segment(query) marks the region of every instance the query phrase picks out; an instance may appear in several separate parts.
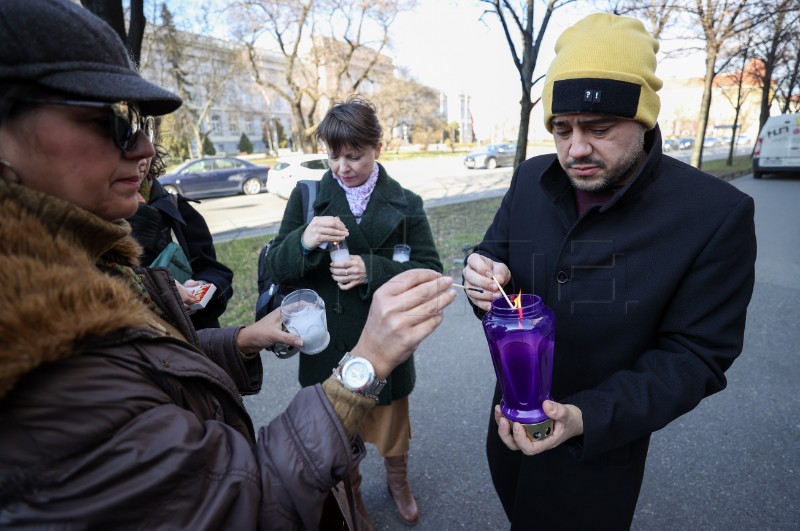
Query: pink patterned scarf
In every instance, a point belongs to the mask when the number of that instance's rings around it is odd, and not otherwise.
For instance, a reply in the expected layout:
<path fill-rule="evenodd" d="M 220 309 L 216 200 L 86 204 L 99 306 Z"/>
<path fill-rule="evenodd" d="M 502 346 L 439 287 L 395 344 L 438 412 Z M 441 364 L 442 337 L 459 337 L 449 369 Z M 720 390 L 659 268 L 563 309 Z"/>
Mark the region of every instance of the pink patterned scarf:
<path fill-rule="evenodd" d="M 350 188 L 343 184 L 337 175 L 332 174 L 345 193 L 350 209 L 356 220 L 359 225 L 367 206 L 371 195 L 377 182 L 379 172 L 379 168 L 376 162 L 370 176 L 364 184 L 360 186 Z"/>

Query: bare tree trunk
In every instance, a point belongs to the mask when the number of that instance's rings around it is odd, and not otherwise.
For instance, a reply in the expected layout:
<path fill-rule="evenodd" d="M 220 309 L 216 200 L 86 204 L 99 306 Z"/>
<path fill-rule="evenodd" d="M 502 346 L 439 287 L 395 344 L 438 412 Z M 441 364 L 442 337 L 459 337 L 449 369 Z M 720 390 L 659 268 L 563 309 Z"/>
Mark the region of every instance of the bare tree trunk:
<path fill-rule="evenodd" d="M 131 7 L 130 21 L 126 43 L 137 66 L 139 65 L 141 58 L 142 45 L 146 24 L 146 19 L 144 13 L 144 0 L 131 0 L 130 9 Z"/>
<path fill-rule="evenodd" d="M 699 114 L 699 125 L 695 135 L 695 142 L 692 153 L 690 164 L 698 168 L 702 168 L 702 162 L 703 144 L 708 121 L 712 96 L 712 86 L 715 75 L 714 68 L 716 61 L 716 52 L 709 49 L 706 61 L 706 69 L 703 92 Z"/>
<path fill-rule="evenodd" d="M 733 127 L 726 165 L 733 166 L 733 159 L 736 143 L 738 139 L 739 118 L 743 102 L 743 85 L 744 85 L 751 40 L 749 39 L 742 53 L 742 66 L 738 78 L 737 91 L 734 108 L 735 112 L 733 123 Z"/>
<path fill-rule="evenodd" d="M 704 86 L 699 115 L 699 126 L 695 136 L 695 142 L 690 163 L 697 168 L 702 168 L 703 141 L 708 123 L 713 83 L 718 71 L 717 60 L 721 50 L 727 42 L 744 32 L 751 31 L 753 27 L 753 20 L 744 24 L 737 22 L 749 0 L 695 0 L 695 14 L 705 42 L 706 60 L 706 70 L 704 80 Z"/>
<path fill-rule="evenodd" d="M 195 149 L 192 148 L 193 144 L 189 142 L 189 150 L 191 158 L 197 158 L 202 157 L 203 153 L 204 136 L 198 127 L 194 124 L 192 124 L 192 130 L 195 141 L 194 145 Z"/>
<path fill-rule="evenodd" d="M 535 27 L 534 20 L 534 0 L 529 0 L 520 3 L 520 8 L 524 5 L 524 13 L 518 13 L 508 0 L 481 0 L 494 8 L 485 12 L 495 14 L 499 19 L 516 68 L 519 74 L 522 94 L 520 101 L 520 118 L 514 166 L 515 168 L 526 159 L 528 135 L 531 111 L 540 100 L 532 101 L 531 96 L 532 87 L 545 76 L 541 76 L 534 81 L 533 76 L 542 42 L 552 15 L 555 10 L 575 0 L 547 0 L 545 12 L 538 32 L 534 38 Z M 513 27 L 522 39 L 522 53 L 518 55 L 517 46 L 511 32 Z"/>
<path fill-rule="evenodd" d="M 81 0 L 81 4 L 87 9 L 108 23 L 125 43 L 127 40 L 127 36 L 125 27 L 124 14 L 122 4 L 122 0 Z"/>
<path fill-rule="evenodd" d="M 778 59 L 778 52 L 782 45 L 782 39 L 784 35 L 784 22 L 786 14 L 786 8 L 791 0 L 783 0 L 777 8 L 775 12 L 776 18 L 773 26 L 774 30 L 764 57 L 762 59 L 764 67 L 762 82 L 762 95 L 760 108 L 759 127 L 759 132 L 770 116 L 770 109 L 773 97 L 771 81 Z"/>
<path fill-rule="evenodd" d="M 306 117 L 302 108 L 302 104 L 300 99 L 296 99 L 292 101 L 291 107 L 293 119 L 292 128 L 292 137 L 297 139 L 300 145 L 301 150 L 306 153 L 314 153 L 315 151 L 311 137 L 307 134 L 305 126 L 306 122 Z M 292 147 L 297 150 L 297 145 Z"/>
<path fill-rule="evenodd" d="M 140 63 L 143 36 L 146 24 L 144 13 L 143 0 L 131 0 L 131 18 L 129 31 L 126 32 L 124 13 L 122 0 L 81 0 L 81 4 L 87 9 L 108 23 L 120 37 L 127 46 L 136 65 Z"/>
<path fill-rule="evenodd" d="M 529 129 L 530 116 L 534 105 L 529 96 L 527 97 L 523 97 L 520 101 L 520 118 L 517 142 L 517 148 L 514 163 L 514 169 L 526 160 L 526 152 Z"/>

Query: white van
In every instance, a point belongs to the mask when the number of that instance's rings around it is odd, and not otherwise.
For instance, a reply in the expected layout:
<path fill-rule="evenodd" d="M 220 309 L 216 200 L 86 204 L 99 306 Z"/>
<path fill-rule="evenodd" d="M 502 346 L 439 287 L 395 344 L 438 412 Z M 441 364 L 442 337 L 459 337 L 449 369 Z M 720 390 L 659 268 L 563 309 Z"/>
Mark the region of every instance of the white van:
<path fill-rule="evenodd" d="M 769 117 L 759 134 L 753 153 L 752 165 L 754 178 L 759 179 L 766 173 L 789 172 L 800 172 L 800 113 L 786 114 Z"/>

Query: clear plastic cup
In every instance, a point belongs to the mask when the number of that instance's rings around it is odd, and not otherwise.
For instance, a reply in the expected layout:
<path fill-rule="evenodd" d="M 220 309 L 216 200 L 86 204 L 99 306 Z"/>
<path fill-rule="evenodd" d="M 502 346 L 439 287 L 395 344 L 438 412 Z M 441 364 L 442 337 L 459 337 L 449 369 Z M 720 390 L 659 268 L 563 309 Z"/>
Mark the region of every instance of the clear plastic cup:
<path fill-rule="evenodd" d="M 393 260 L 397 262 L 409 262 L 410 258 L 411 247 L 406 244 L 398 244 L 394 246 L 393 253 Z"/>
<path fill-rule="evenodd" d="M 303 289 L 292 292 L 285 297 L 281 304 L 280 310 L 283 323 L 288 331 L 299 336 L 303 340 L 303 345 L 299 350 L 306 354 L 318 354 L 327 347 L 330 341 L 330 335 L 327 329 L 325 306 L 324 302 L 317 293 L 309 289 Z"/>

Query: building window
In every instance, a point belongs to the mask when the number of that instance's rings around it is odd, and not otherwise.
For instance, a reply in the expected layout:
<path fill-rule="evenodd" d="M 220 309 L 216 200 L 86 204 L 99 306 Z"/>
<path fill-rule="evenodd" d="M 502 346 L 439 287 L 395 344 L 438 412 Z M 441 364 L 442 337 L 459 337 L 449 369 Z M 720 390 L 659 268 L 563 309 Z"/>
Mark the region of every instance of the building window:
<path fill-rule="evenodd" d="M 245 130 L 248 135 L 253 135 L 255 130 L 254 127 L 253 119 L 251 118 L 247 118 L 245 122 Z"/>
<path fill-rule="evenodd" d="M 222 133 L 221 128 L 222 130 L 220 118 L 218 115 L 214 115 L 211 119 L 211 131 L 217 135 L 219 135 Z"/>
<path fill-rule="evenodd" d="M 237 133 L 239 129 L 238 124 L 238 120 L 236 116 L 230 116 L 229 119 L 229 129 L 230 133 Z"/>

